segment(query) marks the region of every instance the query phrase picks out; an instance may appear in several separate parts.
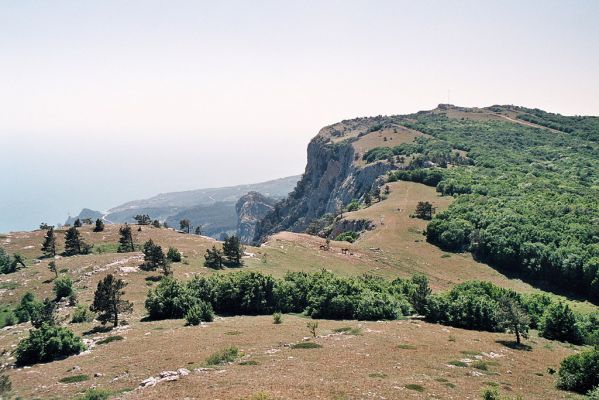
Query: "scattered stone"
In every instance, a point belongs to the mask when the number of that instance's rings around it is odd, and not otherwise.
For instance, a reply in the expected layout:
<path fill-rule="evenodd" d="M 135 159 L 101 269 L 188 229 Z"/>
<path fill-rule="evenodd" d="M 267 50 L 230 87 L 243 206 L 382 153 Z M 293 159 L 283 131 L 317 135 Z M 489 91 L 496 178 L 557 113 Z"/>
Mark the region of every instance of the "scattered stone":
<path fill-rule="evenodd" d="M 141 382 L 140 387 L 150 387 L 154 386 L 158 383 L 158 379 L 155 378 L 155 377 L 151 377 Z"/>

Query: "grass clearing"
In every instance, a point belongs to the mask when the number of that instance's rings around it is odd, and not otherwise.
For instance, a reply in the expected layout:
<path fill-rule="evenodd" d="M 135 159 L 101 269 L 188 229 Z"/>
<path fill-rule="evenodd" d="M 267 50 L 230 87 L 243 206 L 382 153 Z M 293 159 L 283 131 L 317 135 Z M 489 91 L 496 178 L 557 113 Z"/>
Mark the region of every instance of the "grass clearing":
<path fill-rule="evenodd" d="M 384 373 L 380 372 L 376 372 L 368 375 L 370 378 L 383 379 L 388 377 L 388 375 Z"/>
<path fill-rule="evenodd" d="M 468 364 L 462 361 L 454 360 L 447 362 L 448 365 L 452 365 L 458 367 L 468 367 Z"/>
<path fill-rule="evenodd" d="M 16 282 L 1 282 L 0 285 L 0 290 L 4 289 L 5 290 L 13 290 L 19 287 L 20 285 Z"/>
<path fill-rule="evenodd" d="M 322 348 L 322 345 L 312 342 L 302 342 L 294 344 L 290 347 L 293 349 L 309 349 Z"/>
<path fill-rule="evenodd" d="M 259 363 L 257 361 L 253 360 L 246 360 L 238 363 L 238 365 L 247 366 L 252 366 L 259 365 Z"/>
<path fill-rule="evenodd" d="M 64 383 L 73 383 L 86 381 L 90 379 L 88 375 L 80 374 L 76 375 L 65 377 L 59 380 L 59 382 Z"/>
<path fill-rule="evenodd" d="M 333 329 L 333 332 L 338 333 L 342 333 L 350 335 L 358 336 L 362 335 L 362 331 L 361 328 L 357 327 L 339 327 L 341 328 L 337 328 Z"/>
<path fill-rule="evenodd" d="M 409 344 L 407 344 L 403 343 L 405 344 L 400 344 L 395 347 L 398 349 L 414 350 L 417 349 L 417 346 Z"/>
<path fill-rule="evenodd" d="M 406 387 L 404 388 L 411 390 L 419 392 L 424 392 L 425 390 L 425 389 L 422 385 L 416 384 L 409 384 L 404 386 Z"/>
<path fill-rule="evenodd" d="M 119 335 L 115 335 L 113 336 L 109 336 L 96 342 L 97 345 L 101 345 L 111 343 L 111 342 L 124 340 L 124 337 Z"/>
<path fill-rule="evenodd" d="M 205 361 L 206 365 L 211 366 L 226 364 L 233 362 L 238 358 L 242 356 L 242 354 L 237 347 L 233 346 L 224 349 L 216 352 L 210 355 Z"/>

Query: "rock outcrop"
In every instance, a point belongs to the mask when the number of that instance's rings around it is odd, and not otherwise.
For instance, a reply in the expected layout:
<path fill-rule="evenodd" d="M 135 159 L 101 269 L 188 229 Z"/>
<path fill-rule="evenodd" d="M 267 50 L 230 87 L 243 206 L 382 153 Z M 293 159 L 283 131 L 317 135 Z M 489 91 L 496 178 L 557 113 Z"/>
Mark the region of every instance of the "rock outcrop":
<path fill-rule="evenodd" d="M 304 175 L 288 198 L 276 204 L 274 209 L 257 226 L 253 242 L 260 243 L 270 234 L 284 230 L 303 232 L 312 221 L 327 213 L 334 213 L 354 199 L 358 199 L 378 185 L 377 179 L 391 169 L 391 165 L 385 162 L 379 162 L 363 165 L 356 162 L 358 158 L 352 143 L 365 135 L 393 122 L 390 118 L 380 117 L 362 118 L 346 121 L 323 128 L 315 138 L 308 144 L 308 160 Z"/>
<path fill-rule="evenodd" d="M 241 197 L 236 203 L 237 221 L 237 235 L 242 243 L 247 244 L 251 243 L 254 237 L 257 223 L 264 218 L 267 214 L 273 210 L 276 200 L 265 196 L 257 192 L 253 191 Z"/>

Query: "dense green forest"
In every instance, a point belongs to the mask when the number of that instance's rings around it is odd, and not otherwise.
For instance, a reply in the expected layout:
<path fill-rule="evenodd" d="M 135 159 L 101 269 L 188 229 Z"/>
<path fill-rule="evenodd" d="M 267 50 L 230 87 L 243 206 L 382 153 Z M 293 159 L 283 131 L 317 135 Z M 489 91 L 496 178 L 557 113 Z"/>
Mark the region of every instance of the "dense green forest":
<path fill-rule="evenodd" d="M 394 148 L 376 148 L 365 154 L 364 159 L 370 162 L 395 156 L 406 156 L 406 167 L 390 173 L 389 180 L 411 180 L 434 186 L 444 195 L 456 195 L 456 200 L 447 210 L 436 215 L 427 227 L 427 240 L 450 251 L 470 251 L 478 258 L 506 271 L 515 272 L 524 277 L 550 283 L 555 287 L 580 294 L 588 298 L 599 299 L 599 143 L 599 117 L 566 117 L 541 111 L 518 108 L 521 113 L 518 118 L 556 129 L 535 128 L 497 120 L 480 121 L 450 118 L 443 114 L 426 112 L 408 116 L 394 117 L 396 123 L 429 134 L 430 138 L 419 138 L 416 143 L 400 145 Z M 494 112 L 502 111 L 502 107 L 491 107 Z M 466 151 L 467 157 L 461 156 L 458 150 Z"/>

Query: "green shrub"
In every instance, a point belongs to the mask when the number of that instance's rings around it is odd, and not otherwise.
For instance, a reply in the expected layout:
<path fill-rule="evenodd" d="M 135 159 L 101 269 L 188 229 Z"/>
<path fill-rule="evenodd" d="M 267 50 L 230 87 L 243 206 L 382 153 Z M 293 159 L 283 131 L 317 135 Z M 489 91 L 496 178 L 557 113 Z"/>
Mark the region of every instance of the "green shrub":
<path fill-rule="evenodd" d="M 9 376 L 2 374 L 0 374 L 0 398 L 5 398 L 10 399 L 11 397 L 12 387 L 12 383 Z"/>
<path fill-rule="evenodd" d="M 311 349 L 320 348 L 322 347 L 320 344 L 312 342 L 304 341 L 306 342 L 300 342 L 292 345 L 291 348 L 296 349 Z"/>
<path fill-rule="evenodd" d="M 182 318 L 190 307 L 197 301 L 192 297 L 184 284 L 170 277 L 167 277 L 162 279 L 156 289 L 150 290 L 145 302 L 145 306 L 149 314 L 150 318 L 154 319 L 177 318 Z"/>
<path fill-rule="evenodd" d="M 237 347 L 231 346 L 231 347 L 218 351 L 209 356 L 206 360 L 206 364 L 210 366 L 219 365 L 233 362 L 242 355 Z"/>
<path fill-rule="evenodd" d="M 76 399 L 79 400 L 107 400 L 113 392 L 107 391 L 109 390 L 94 388 L 89 388 L 83 395 Z"/>
<path fill-rule="evenodd" d="M 572 355 L 562 360 L 558 374 L 559 376 L 557 386 L 562 389 L 583 393 L 587 392 L 599 385 L 599 347 L 595 349 Z"/>
<path fill-rule="evenodd" d="M 586 393 L 587 397 L 587 400 L 599 400 L 599 386 L 598 386 Z"/>
<path fill-rule="evenodd" d="M 74 311 L 73 314 L 71 321 L 73 323 L 78 323 L 91 322 L 95 318 L 95 314 L 89 310 L 90 309 L 82 305 L 78 305 Z"/>
<path fill-rule="evenodd" d="M 352 231 L 346 231 L 337 236 L 335 240 L 338 241 L 346 241 L 350 243 L 354 243 L 359 237 L 359 233 Z"/>
<path fill-rule="evenodd" d="M 347 211 L 350 212 L 356 211 L 360 209 L 360 203 L 357 199 L 353 199 L 347 206 Z"/>
<path fill-rule="evenodd" d="M 555 340 L 565 341 L 576 344 L 582 343 L 583 337 L 581 330 L 578 326 L 576 317 L 574 313 L 567 304 L 561 302 L 550 305 L 544 314 L 541 320 L 539 330 L 539 335 L 548 339 Z"/>
<path fill-rule="evenodd" d="M 60 379 L 59 382 L 64 383 L 72 383 L 81 382 L 89 380 L 89 376 L 87 375 L 83 375 L 79 374 L 81 375 L 76 375 L 65 377 Z"/>
<path fill-rule="evenodd" d="M 181 262 L 182 258 L 182 256 L 180 252 L 177 248 L 171 247 L 169 247 L 167 254 L 167 259 L 173 262 Z"/>
<path fill-rule="evenodd" d="M 40 362 L 47 362 L 61 357 L 65 357 L 79 353 L 85 349 L 85 347 L 80 337 L 74 335 L 74 333 L 66 328 L 62 327 L 51 326 L 47 324 L 43 324 L 39 329 L 34 329 L 29 331 L 29 337 L 21 340 L 18 345 L 15 353 L 17 365 L 28 365 Z"/>
<path fill-rule="evenodd" d="M 454 286 L 449 292 L 431 296 L 427 306 L 428 311 L 426 316 L 429 321 L 441 323 L 466 329 L 493 331 L 501 331 L 502 327 L 498 313 L 499 309 L 499 301 L 504 297 L 517 297 L 517 294 L 512 291 L 498 287 L 489 282 L 471 281 Z"/>
<path fill-rule="evenodd" d="M 124 337 L 119 335 L 112 335 L 114 336 L 109 336 L 103 339 L 97 341 L 96 344 L 99 345 L 108 344 L 115 341 L 119 341 L 124 340 Z"/>
<path fill-rule="evenodd" d="M 53 290 L 55 294 L 57 300 L 71 296 L 73 293 L 73 284 L 72 279 L 66 275 L 62 275 L 54 280 L 54 285 Z"/>
<path fill-rule="evenodd" d="M 482 397 L 483 400 L 501 400 L 501 397 L 497 388 L 492 387 L 494 388 L 487 388 L 483 390 Z"/>
<path fill-rule="evenodd" d="M 214 318 L 213 310 L 211 305 L 201 300 L 189 308 L 185 316 L 188 325 L 198 325 L 202 322 L 212 322 Z"/>
<path fill-rule="evenodd" d="M 417 384 L 409 384 L 404 386 L 406 387 L 404 388 L 411 390 L 413 390 L 419 392 L 424 392 L 425 390 L 426 389 L 422 386 Z"/>
<path fill-rule="evenodd" d="M 282 314 L 279 312 L 275 312 L 273 315 L 273 323 L 276 324 L 281 324 L 282 322 Z"/>

